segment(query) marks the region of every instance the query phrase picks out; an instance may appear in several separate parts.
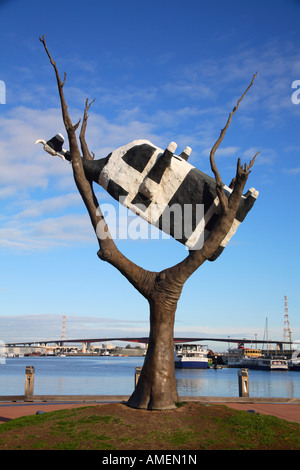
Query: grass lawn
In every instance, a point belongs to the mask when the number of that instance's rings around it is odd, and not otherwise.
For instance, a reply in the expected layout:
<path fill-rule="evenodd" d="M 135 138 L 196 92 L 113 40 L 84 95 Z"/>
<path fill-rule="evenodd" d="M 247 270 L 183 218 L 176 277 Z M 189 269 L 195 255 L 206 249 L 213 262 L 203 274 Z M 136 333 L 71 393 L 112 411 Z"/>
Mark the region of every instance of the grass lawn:
<path fill-rule="evenodd" d="M 159 411 L 149 411 L 132 409 L 121 403 L 56 411 L 19 418 L 0 425 L 0 450 L 166 450 L 300 450 L 300 424 L 293 423 L 270 416 L 234 410 L 222 405 L 207 405 L 195 403 L 180 403 L 175 410 Z"/>

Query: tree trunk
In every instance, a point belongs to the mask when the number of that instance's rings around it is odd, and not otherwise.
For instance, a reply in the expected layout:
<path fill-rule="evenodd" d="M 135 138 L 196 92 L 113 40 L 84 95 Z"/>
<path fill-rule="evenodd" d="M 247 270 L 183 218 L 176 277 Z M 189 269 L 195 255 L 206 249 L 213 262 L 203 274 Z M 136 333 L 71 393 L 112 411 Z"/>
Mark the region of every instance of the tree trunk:
<path fill-rule="evenodd" d="M 176 305 L 168 306 L 164 300 L 162 293 L 155 301 L 150 301 L 150 330 L 148 348 L 144 363 L 138 383 L 133 393 L 127 403 L 129 407 L 154 410 L 157 409 L 168 409 L 175 408 L 174 402 L 178 401 L 178 397 L 175 376 L 174 350 L 174 346 L 173 342 Z"/>
<path fill-rule="evenodd" d="M 150 328 L 148 348 L 144 363 L 138 383 L 133 393 L 127 403 L 130 407 L 148 409 L 152 410 L 159 409 L 170 409 L 175 407 L 175 403 L 178 399 L 175 375 L 174 346 L 174 330 L 175 314 L 179 298 L 184 284 L 180 282 L 167 270 L 160 273 L 156 276 L 152 286 L 153 286 L 147 298 L 150 306 Z"/>

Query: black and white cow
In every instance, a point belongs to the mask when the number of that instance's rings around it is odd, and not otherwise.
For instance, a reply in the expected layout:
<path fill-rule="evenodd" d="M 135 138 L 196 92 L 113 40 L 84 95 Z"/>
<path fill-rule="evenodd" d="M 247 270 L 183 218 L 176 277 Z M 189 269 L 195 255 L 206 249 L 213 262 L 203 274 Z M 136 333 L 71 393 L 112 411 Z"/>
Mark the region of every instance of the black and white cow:
<path fill-rule="evenodd" d="M 97 160 L 82 160 L 86 177 L 102 186 L 112 197 L 150 223 L 181 242 L 190 250 L 200 249 L 219 216 L 219 200 L 216 193 L 216 184 L 214 179 L 199 170 L 187 162 L 191 150 L 188 146 L 179 156 L 174 154 L 177 145 L 172 141 L 165 151 L 146 140 L 136 140 L 113 151 L 105 158 Z M 252 188 L 241 199 L 240 205 L 235 219 L 230 231 L 221 244 L 219 248 L 209 260 L 213 261 L 218 257 L 254 204 L 259 192 Z M 70 153 L 62 148 L 64 141 L 62 134 L 58 134 L 48 141 L 38 139 L 35 143 L 42 143 L 46 151 L 52 155 L 57 155 L 64 159 L 70 161 Z M 231 193 L 231 189 L 224 184 L 224 190 L 228 198 Z"/>

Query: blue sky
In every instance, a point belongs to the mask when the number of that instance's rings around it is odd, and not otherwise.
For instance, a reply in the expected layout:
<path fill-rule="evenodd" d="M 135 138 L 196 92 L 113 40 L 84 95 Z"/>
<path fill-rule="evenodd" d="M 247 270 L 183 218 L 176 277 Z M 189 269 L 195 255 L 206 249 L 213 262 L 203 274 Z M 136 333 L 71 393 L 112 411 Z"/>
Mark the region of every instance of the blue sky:
<path fill-rule="evenodd" d="M 68 1 L 0 0 L 0 78 L 6 85 L 5 104 L 0 104 L 0 261 L 0 339 L 6 341 L 60 337 L 62 329 L 62 317 L 66 315 L 66 335 L 72 337 L 146 335 L 148 331 L 148 304 L 115 269 L 97 259 L 97 243 L 82 202 L 75 189 L 70 166 L 58 158 L 53 158 L 33 143 L 40 138 L 49 138 L 58 132 L 64 133 L 54 73 L 38 37 L 43 35 L 62 75 L 67 72 L 65 92 L 73 122 L 81 118 L 86 97 L 96 100 L 89 112 L 87 139 L 91 150 L 100 158 L 118 147 L 136 139 L 146 138 L 164 149 L 173 140 L 180 150 L 189 145 L 193 149 L 189 162 L 210 175 L 209 152 L 235 103 L 257 72 L 257 78 L 233 119 L 216 159 L 224 183 L 228 184 L 234 175 L 237 157 L 246 163 L 259 150 L 260 154 L 249 178 L 247 188 L 254 187 L 261 192 L 256 204 L 218 260 L 202 266 L 185 285 L 176 315 L 175 334 L 188 336 L 263 337 L 266 317 L 269 325 L 269 339 L 282 339 L 284 323 L 284 295 L 288 297 L 289 317 L 293 340 L 300 339 L 299 247 L 300 105 L 293 103 L 293 82 L 300 79 L 299 21 L 300 2 L 291 0 L 253 1 L 152 0 Z M 185 247 L 173 240 L 120 240 L 117 245 L 130 259 L 148 269 L 160 270 L 186 257 Z M 104 191 L 97 186 L 98 202 L 105 204 L 112 202 Z"/>

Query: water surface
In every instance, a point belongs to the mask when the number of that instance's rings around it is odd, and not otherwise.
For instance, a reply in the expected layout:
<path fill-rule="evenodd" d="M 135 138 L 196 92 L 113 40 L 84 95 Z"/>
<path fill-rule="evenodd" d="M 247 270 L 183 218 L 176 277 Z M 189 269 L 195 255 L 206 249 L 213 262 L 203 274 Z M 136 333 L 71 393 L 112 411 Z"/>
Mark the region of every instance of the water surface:
<path fill-rule="evenodd" d="M 143 365 L 144 357 L 121 357 L 81 356 L 79 357 L 39 357 L 7 358 L 4 364 L 0 364 L 0 395 L 23 395 L 25 386 L 25 367 L 30 365 L 35 367 L 34 395 L 130 395 L 134 389 L 135 367 Z M 187 370 L 176 369 L 176 378 L 179 396 L 215 396 L 238 397 L 238 369 L 224 368 L 218 370 L 213 369 Z M 255 371 L 249 370 L 249 391 L 251 397 L 269 397 L 300 398 L 300 372 L 292 371 Z"/>

